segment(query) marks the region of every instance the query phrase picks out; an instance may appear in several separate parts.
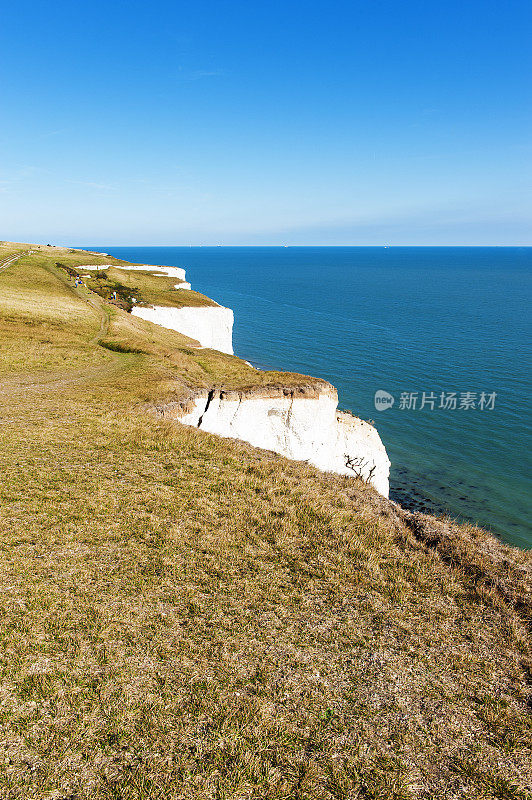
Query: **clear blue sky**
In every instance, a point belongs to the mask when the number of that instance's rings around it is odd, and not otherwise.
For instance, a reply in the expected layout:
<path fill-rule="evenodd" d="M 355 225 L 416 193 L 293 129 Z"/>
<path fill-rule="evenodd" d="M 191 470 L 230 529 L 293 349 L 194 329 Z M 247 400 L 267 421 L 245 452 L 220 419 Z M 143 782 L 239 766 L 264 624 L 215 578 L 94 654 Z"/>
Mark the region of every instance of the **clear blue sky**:
<path fill-rule="evenodd" d="M 227 2 L 103 1 L 23 0 L 3 5 L 0 33 L 0 238 L 26 241 L 121 244 L 532 244 L 532 47 L 532 3 L 528 0 L 392 0 Z"/>

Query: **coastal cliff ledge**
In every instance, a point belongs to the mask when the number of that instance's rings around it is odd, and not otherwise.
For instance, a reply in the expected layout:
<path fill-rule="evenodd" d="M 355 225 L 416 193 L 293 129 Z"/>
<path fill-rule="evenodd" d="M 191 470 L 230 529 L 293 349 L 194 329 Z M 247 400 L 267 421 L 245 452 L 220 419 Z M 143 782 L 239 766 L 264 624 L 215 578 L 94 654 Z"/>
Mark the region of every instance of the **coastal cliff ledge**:
<path fill-rule="evenodd" d="M 338 396 L 335 387 L 320 379 L 309 379 L 300 385 L 263 385 L 242 389 L 226 387 L 194 391 L 179 404 L 169 403 L 164 414 L 181 422 L 221 436 L 243 440 L 257 447 L 274 451 L 288 458 L 307 462 L 325 471 L 358 478 L 370 484 L 381 494 L 388 497 L 390 460 L 374 426 L 356 417 L 338 411 Z M 213 349 L 229 355 L 233 355 L 232 332 L 234 316 L 231 309 L 220 306 L 209 298 L 199 295 L 195 302 L 193 292 L 175 293 L 180 284 L 168 287 L 165 281 L 177 277 L 184 282 L 186 275 L 185 269 L 150 265 L 123 265 L 110 274 L 118 273 L 123 281 L 136 281 L 143 293 L 143 300 L 136 299 L 131 305 L 131 315 L 190 337 L 202 348 Z M 158 287 L 168 291 L 157 294 Z"/>
<path fill-rule="evenodd" d="M 207 432 L 245 441 L 257 447 L 273 451 L 293 460 L 304 461 L 324 471 L 361 479 L 370 484 L 382 495 L 388 497 L 390 461 L 377 431 L 371 424 L 351 415 L 337 410 L 338 400 L 337 390 L 330 384 L 324 383 L 291 387 L 275 386 L 256 387 L 245 390 L 212 389 L 199 392 L 181 402 L 160 410 L 161 415 L 176 419 L 183 424 L 200 428 Z"/>
<path fill-rule="evenodd" d="M 220 306 L 195 307 L 184 305 L 178 308 L 158 306 L 135 306 L 132 310 L 131 314 L 166 328 L 177 331 L 198 341 L 201 347 L 214 349 L 227 354 L 233 355 L 232 335 L 233 321 L 233 313 L 231 309 Z"/>

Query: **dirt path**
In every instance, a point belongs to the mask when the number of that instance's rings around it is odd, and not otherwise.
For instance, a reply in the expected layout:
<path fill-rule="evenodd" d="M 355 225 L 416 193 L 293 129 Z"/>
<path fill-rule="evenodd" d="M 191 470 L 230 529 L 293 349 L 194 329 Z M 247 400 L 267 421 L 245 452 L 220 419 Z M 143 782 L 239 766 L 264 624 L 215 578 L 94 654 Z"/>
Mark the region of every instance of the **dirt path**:
<path fill-rule="evenodd" d="M 7 268 L 9 266 L 20 258 L 28 253 L 30 251 L 24 251 L 24 252 L 9 256 L 0 262 L 0 272 Z"/>
<path fill-rule="evenodd" d="M 22 392 L 40 392 L 48 390 L 58 390 L 78 384 L 93 382 L 110 377 L 126 367 L 124 360 L 113 353 L 109 353 L 110 362 L 102 366 L 94 366 L 80 370 L 49 373 L 40 373 L 31 375 L 19 376 L 13 379 L 7 380 L 2 379 L 0 391 L 0 396 L 4 396 Z"/>
<path fill-rule="evenodd" d="M 106 365 L 93 366 L 79 370 L 64 370 L 51 373 L 42 373 L 20 376 L 8 380 L 2 379 L 0 395 L 8 395 L 27 391 L 34 392 L 53 391 L 79 384 L 86 383 L 109 377 L 125 368 L 128 360 L 124 355 L 112 352 L 106 351 L 109 361 Z M 102 300 L 88 290 L 75 287 L 63 273 L 61 269 L 53 267 L 48 267 L 49 271 L 75 296 L 93 308 L 99 316 L 100 322 L 97 334 L 90 340 L 91 344 L 97 345 L 100 339 L 107 334 L 111 318 L 110 310 Z M 26 253 L 21 253 L 0 262 L 0 271 L 8 266 Z"/>
<path fill-rule="evenodd" d="M 73 286 L 68 277 L 59 268 L 49 267 L 50 272 L 74 295 L 92 307 L 97 312 L 100 317 L 100 326 L 97 335 L 92 339 L 92 343 L 97 343 L 99 339 L 107 334 L 111 317 L 109 308 L 99 296 L 91 292 L 87 289 Z"/>

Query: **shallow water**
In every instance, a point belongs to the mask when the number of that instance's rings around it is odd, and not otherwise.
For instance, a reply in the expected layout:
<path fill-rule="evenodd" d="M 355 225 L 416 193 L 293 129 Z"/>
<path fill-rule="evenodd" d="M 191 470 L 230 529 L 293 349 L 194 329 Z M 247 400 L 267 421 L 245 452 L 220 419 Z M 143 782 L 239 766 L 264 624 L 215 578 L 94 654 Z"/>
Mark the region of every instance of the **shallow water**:
<path fill-rule="evenodd" d="M 530 421 L 530 319 L 532 248 L 195 247 L 150 248 L 93 246 L 129 261 L 185 267 L 193 287 L 235 310 L 234 345 L 236 354 L 260 367 L 290 370 L 320 376 L 332 382 L 339 390 L 340 406 L 375 422 L 392 461 L 391 497 L 408 506 L 475 521 L 520 547 L 532 547 L 530 483 L 532 439 Z M 394 405 L 384 411 L 375 409 L 374 394 L 382 389 L 394 396 Z M 441 393 L 457 392 L 457 408 L 441 408 Z M 463 393 L 472 392 L 475 408 L 459 408 Z M 483 391 L 488 407 L 478 408 Z M 425 391 L 425 408 L 420 408 Z"/>

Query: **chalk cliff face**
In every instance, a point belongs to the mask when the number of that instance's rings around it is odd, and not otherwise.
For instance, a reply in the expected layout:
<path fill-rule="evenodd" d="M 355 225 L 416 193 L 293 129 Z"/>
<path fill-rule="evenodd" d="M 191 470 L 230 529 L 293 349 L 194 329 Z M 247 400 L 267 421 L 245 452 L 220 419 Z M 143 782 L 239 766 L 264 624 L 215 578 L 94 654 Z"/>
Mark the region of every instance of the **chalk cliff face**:
<path fill-rule="evenodd" d="M 167 328 L 174 330 L 199 341 L 202 347 L 215 349 L 233 355 L 232 341 L 233 313 L 231 309 L 220 306 L 207 306 L 197 307 L 187 306 L 179 308 L 157 306 L 153 307 L 135 306 L 132 310 L 132 314 Z"/>
<path fill-rule="evenodd" d="M 174 288 L 187 289 L 191 289 L 191 284 L 185 281 L 186 275 L 186 271 L 182 268 L 148 265 L 129 265 L 121 267 L 117 267 L 111 264 L 101 264 L 99 265 L 82 265 L 78 266 L 78 270 L 83 269 L 96 270 L 98 271 L 113 267 L 129 271 L 146 271 L 153 272 L 154 276 L 171 277 L 178 279 L 180 283 L 176 284 Z"/>
<path fill-rule="evenodd" d="M 118 267 L 127 270 L 149 271 L 155 273 L 153 274 L 167 277 L 174 277 L 184 282 L 186 278 L 186 272 L 183 268 L 163 266 L 149 265 L 127 265 L 127 267 Z"/>
<path fill-rule="evenodd" d="M 233 355 L 232 337 L 233 317 L 233 310 L 220 306 L 191 307 L 187 306 L 179 308 L 156 306 L 148 307 L 136 306 L 130 311 L 133 315 L 186 335 L 198 341 L 202 347 L 215 349 Z M 128 265 L 127 269 L 147 271 L 153 272 L 154 276 L 158 275 L 175 278 L 180 281 L 174 288 L 182 290 L 191 290 L 191 284 L 186 281 L 186 272 L 183 268 L 151 265 Z"/>
<path fill-rule="evenodd" d="M 271 450 L 291 459 L 305 461 L 323 470 L 351 477 L 361 477 L 383 495 L 388 497 L 390 461 L 376 429 L 370 424 L 348 414 L 337 412 L 338 396 L 334 387 L 322 380 L 313 385 L 293 387 L 259 387 L 245 392 L 216 390 L 200 392 L 186 402 L 162 409 L 163 415 L 177 418 L 183 424 L 198 427 L 208 432 L 245 441 L 256 447 Z M 232 336 L 233 310 L 221 306 L 185 307 L 178 308 L 157 306 L 153 307 L 134 306 L 131 314 L 184 334 L 200 342 L 202 346 L 233 355 Z M 133 269 L 147 270 L 180 280 L 175 288 L 190 289 L 190 284 L 185 282 L 185 270 L 179 268 L 139 265 Z"/>
<path fill-rule="evenodd" d="M 323 387 L 261 388 L 246 392 L 216 390 L 199 394 L 179 409 L 175 415 L 184 424 L 194 426 L 219 435 L 243 440 L 255 446 L 271 450 L 292 459 L 306 461 L 322 470 L 352 477 L 359 476 L 387 498 L 389 490 L 389 459 L 376 429 L 370 424 L 350 415 L 337 412 L 337 391 L 327 383 Z"/>

